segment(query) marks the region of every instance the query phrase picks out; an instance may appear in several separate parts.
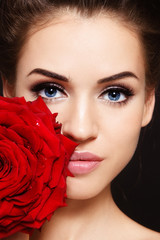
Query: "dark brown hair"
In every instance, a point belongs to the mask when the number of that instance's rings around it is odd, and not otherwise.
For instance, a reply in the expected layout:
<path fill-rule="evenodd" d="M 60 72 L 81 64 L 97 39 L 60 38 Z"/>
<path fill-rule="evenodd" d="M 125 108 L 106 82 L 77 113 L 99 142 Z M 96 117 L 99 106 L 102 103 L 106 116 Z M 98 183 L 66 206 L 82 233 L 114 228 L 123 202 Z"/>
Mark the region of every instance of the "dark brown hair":
<path fill-rule="evenodd" d="M 21 50 L 27 38 L 28 31 L 38 24 L 42 24 L 54 17 L 62 9 L 71 9 L 75 8 L 80 14 L 89 17 L 101 11 L 104 12 L 109 12 L 122 19 L 132 27 L 139 35 L 144 48 L 146 63 L 146 81 L 148 87 L 155 87 L 160 77 L 160 0 L 87 0 L 13 0 L 0 0 L 0 69 L 1 75 L 11 83 L 14 83 L 16 76 L 16 68 L 19 58 Z"/>

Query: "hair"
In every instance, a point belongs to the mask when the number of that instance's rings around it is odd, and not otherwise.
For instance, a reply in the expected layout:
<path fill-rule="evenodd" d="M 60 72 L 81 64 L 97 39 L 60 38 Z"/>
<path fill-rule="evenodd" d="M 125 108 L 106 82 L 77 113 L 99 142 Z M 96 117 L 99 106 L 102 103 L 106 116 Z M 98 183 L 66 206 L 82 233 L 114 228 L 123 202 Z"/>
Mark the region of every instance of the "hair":
<path fill-rule="evenodd" d="M 66 11 L 75 9 L 81 15 L 87 17 L 91 17 L 95 14 L 104 13 L 110 13 L 119 18 L 125 23 L 138 33 L 145 53 L 146 71 L 146 84 L 148 88 L 155 88 L 160 78 L 160 5 L 159 0 L 105 0 L 26 0 L 0 0 L 0 72 L 2 77 L 7 80 L 10 84 L 14 84 L 16 77 L 16 70 L 21 51 L 27 39 L 29 31 L 35 27 L 43 25 L 52 19 L 56 18 L 57 14 L 63 14 L 64 10 Z"/>

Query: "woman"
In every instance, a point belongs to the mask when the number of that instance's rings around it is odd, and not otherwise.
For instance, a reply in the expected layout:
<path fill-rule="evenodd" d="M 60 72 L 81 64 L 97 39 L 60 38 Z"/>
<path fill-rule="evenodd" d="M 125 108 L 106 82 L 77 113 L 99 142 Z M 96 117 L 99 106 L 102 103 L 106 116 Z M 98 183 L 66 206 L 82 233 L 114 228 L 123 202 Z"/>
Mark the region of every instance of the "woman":
<path fill-rule="evenodd" d="M 13 1 L 1 1 L 0 69 L 3 81 L 4 97 L 24 96 L 28 100 L 34 100 L 40 95 L 52 112 L 58 112 L 57 120 L 62 123 L 62 133 L 79 144 L 72 156 L 68 167 L 75 177 L 67 177 L 67 207 L 58 209 L 50 221 L 45 223 L 41 231 L 35 231 L 30 239 L 60 239 L 74 239 L 78 240 L 89 239 L 114 239 L 155 240 L 160 238 L 160 234 L 146 228 L 135 222 L 122 213 L 116 205 L 113 199 L 110 186 L 112 181 L 128 163 L 135 152 L 141 128 L 147 125 L 151 121 L 155 100 L 155 89 L 159 75 L 159 28 L 158 15 L 155 7 L 158 2 L 143 3 L 142 1 L 84 1 L 32 0 L 28 1 L 17 0 Z M 148 10 L 154 13 L 154 18 L 148 15 Z"/>

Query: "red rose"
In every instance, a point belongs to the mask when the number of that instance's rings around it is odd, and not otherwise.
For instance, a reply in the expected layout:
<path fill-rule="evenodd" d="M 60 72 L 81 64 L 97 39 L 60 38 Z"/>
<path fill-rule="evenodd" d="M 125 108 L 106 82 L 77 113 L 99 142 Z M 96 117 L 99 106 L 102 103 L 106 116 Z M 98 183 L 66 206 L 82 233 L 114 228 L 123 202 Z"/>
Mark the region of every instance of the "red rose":
<path fill-rule="evenodd" d="M 55 210 L 59 207 L 65 206 L 66 188 L 66 176 L 70 174 L 67 168 L 69 159 L 76 146 L 72 141 L 60 134 L 61 125 L 55 122 L 56 114 L 51 113 L 41 98 L 39 98 L 33 102 L 26 102 L 24 98 L 12 98 L 12 99 L 0 97 L 0 238 L 8 236 L 19 231 L 31 233 L 34 228 L 40 228 L 46 219 L 50 219 Z"/>

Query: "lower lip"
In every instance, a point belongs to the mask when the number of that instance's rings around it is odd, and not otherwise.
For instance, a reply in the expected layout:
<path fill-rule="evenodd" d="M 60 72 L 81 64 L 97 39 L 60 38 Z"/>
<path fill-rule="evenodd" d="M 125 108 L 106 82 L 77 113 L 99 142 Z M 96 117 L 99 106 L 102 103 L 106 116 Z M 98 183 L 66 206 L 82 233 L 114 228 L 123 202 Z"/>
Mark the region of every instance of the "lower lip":
<path fill-rule="evenodd" d="M 77 175 L 86 174 L 91 172 L 96 168 L 99 166 L 100 162 L 101 161 L 69 161 L 69 163 L 68 168 L 71 173 Z"/>

